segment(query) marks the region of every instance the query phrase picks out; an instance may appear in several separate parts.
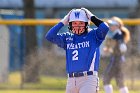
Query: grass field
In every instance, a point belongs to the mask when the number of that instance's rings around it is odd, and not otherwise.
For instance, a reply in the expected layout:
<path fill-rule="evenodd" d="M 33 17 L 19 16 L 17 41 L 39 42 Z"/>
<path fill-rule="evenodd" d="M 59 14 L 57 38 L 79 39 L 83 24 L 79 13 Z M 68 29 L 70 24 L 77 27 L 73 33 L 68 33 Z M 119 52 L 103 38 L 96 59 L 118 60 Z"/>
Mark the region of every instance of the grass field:
<path fill-rule="evenodd" d="M 21 82 L 20 74 L 18 73 L 13 73 L 11 74 L 10 74 L 8 82 L 3 84 L 0 84 L 0 93 L 65 93 L 65 90 L 66 78 L 55 77 L 41 76 L 41 81 L 40 83 L 32 84 L 34 83 L 24 84 L 23 88 L 24 86 L 24 89 L 20 90 L 20 86 Z M 130 93 L 140 93 L 140 80 L 137 80 L 135 83 L 134 90 L 130 90 Z M 114 93 L 119 93 L 118 89 L 117 91 L 118 87 L 117 89 L 116 85 L 114 81 L 112 81 L 113 86 L 115 87 L 114 89 Z M 102 82 L 100 82 L 100 92 L 98 93 L 104 93 L 103 88 Z M 131 84 L 130 80 L 127 80 L 126 83 L 130 88 Z M 100 81 L 102 81 L 101 79 Z"/>
<path fill-rule="evenodd" d="M 63 90 L 0 90 L 0 93 L 65 93 L 65 91 Z M 130 91 L 130 93 L 140 93 L 140 91 Z M 99 93 L 104 93 L 104 91 L 99 91 Z M 119 93 L 119 91 L 114 91 L 114 93 Z"/>

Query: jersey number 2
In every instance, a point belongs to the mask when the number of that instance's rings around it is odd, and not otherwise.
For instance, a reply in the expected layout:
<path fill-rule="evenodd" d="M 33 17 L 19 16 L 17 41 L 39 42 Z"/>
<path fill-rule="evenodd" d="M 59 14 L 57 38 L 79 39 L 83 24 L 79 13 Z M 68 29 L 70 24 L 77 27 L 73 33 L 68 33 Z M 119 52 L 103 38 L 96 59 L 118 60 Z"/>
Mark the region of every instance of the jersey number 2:
<path fill-rule="evenodd" d="M 75 50 L 71 53 L 73 54 L 72 60 L 78 60 L 78 50 Z"/>

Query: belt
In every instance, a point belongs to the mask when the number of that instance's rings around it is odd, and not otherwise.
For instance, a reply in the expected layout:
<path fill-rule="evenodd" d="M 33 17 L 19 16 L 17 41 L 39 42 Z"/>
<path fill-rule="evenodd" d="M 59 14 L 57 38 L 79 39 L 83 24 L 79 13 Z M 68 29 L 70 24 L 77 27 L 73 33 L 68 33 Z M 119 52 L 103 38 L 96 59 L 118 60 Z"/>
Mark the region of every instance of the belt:
<path fill-rule="evenodd" d="M 68 77 L 72 78 L 70 77 L 79 77 L 91 75 L 96 75 L 97 77 L 98 73 L 97 71 L 85 71 L 83 72 L 78 72 L 70 73 L 69 72 Z"/>

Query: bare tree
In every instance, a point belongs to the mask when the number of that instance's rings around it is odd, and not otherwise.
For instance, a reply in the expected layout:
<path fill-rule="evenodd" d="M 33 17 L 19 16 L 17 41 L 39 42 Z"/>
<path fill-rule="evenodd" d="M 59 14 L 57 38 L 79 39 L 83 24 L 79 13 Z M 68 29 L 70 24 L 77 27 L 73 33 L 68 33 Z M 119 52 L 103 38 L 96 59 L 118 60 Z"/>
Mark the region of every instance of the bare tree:
<path fill-rule="evenodd" d="M 25 62 L 23 70 L 22 79 L 23 82 L 39 82 L 39 67 L 38 58 L 37 43 L 36 31 L 35 26 L 26 26 L 24 27 L 25 35 L 25 41 L 26 39 L 25 44 L 26 42 L 25 47 Z M 23 0 L 24 4 L 24 17 L 27 18 L 32 18 L 34 19 L 35 17 L 35 13 L 34 0 Z"/>

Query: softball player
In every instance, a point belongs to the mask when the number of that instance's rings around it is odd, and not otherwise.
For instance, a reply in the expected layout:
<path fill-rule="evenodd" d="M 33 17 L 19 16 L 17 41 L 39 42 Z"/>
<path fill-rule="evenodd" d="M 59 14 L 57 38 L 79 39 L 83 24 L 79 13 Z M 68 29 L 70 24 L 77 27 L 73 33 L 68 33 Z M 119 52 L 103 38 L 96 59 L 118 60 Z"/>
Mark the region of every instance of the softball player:
<path fill-rule="evenodd" d="M 106 48 L 103 49 L 107 52 L 111 52 L 110 62 L 105 71 L 103 79 L 104 87 L 106 93 L 113 93 L 113 89 L 111 84 L 110 83 L 111 80 L 114 76 L 116 81 L 116 82 L 119 87 L 120 91 L 120 93 L 128 93 L 128 89 L 124 84 L 124 80 L 121 65 L 122 67 L 122 63 L 124 60 L 124 54 L 127 50 L 126 44 L 129 40 L 130 39 L 130 35 L 128 29 L 126 29 L 123 25 L 123 23 L 121 19 L 117 17 L 114 17 L 112 18 L 108 21 L 109 27 L 111 31 L 110 33 L 113 33 L 109 35 L 109 37 L 106 42 Z"/>
<path fill-rule="evenodd" d="M 73 9 L 56 25 L 50 29 L 46 35 L 46 39 L 57 45 L 62 48 L 66 51 L 66 69 L 68 74 L 68 78 L 66 88 L 66 93 L 97 93 L 98 87 L 98 78 L 99 58 L 99 47 L 105 38 L 106 35 L 109 29 L 108 25 L 104 22 L 91 13 L 90 11 L 84 8 L 80 8 L 82 9 Z M 60 34 L 58 33 L 61 28 L 68 23 L 69 25 L 69 32 L 64 33 Z M 90 19 L 98 28 L 92 30 L 88 32 L 88 26 L 89 28 Z"/>

